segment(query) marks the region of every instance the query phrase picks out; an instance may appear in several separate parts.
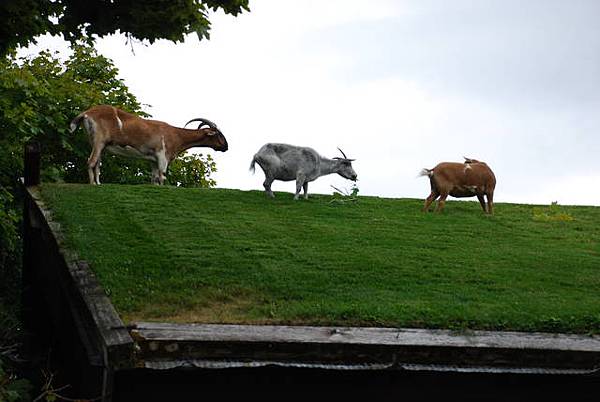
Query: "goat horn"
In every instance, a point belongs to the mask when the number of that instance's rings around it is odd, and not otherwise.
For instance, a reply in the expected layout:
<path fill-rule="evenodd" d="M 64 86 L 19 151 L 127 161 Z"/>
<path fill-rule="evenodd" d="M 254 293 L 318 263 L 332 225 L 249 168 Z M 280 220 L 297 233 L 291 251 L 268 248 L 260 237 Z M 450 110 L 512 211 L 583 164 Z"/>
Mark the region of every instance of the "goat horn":
<path fill-rule="evenodd" d="M 337 149 L 340 151 L 344 158 L 344 159 L 348 159 L 344 152 L 338 147 Z"/>
<path fill-rule="evenodd" d="M 214 123 L 207 119 L 201 118 L 196 118 L 187 122 L 184 127 L 188 125 L 190 123 L 196 121 L 200 121 L 201 123 L 199 127 L 205 124 L 213 128 L 218 130 L 218 128 L 215 123 Z"/>
<path fill-rule="evenodd" d="M 469 158 L 463 156 L 463 157 L 465 160 L 465 164 L 477 163 L 481 163 L 480 161 L 475 159 Z"/>

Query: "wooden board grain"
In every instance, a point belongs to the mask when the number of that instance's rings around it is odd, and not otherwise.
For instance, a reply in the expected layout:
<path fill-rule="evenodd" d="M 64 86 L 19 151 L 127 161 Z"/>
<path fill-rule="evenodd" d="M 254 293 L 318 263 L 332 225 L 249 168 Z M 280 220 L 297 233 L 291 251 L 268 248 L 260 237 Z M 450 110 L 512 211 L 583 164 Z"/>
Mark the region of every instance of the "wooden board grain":
<path fill-rule="evenodd" d="M 358 365 L 370 365 L 385 368 L 401 368 L 407 365 L 440 366 L 460 368 L 499 369 L 580 370 L 593 372 L 600 367 L 600 338 L 596 336 L 586 336 L 558 334 L 478 331 L 460 332 L 441 330 L 381 328 L 229 325 L 147 323 L 136 323 L 132 333 L 140 348 L 140 358 L 148 361 L 192 359 L 214 361 L 258 362 L 262 361 L 293 365 L 302 364 L 347 366 Z"/>

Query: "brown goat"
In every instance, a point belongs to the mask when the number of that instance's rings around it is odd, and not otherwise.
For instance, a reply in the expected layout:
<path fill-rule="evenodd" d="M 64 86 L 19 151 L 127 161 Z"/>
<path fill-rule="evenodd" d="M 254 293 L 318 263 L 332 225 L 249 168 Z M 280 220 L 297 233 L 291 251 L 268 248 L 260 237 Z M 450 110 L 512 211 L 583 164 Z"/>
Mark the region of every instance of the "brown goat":
<path fill-rule="evenodd" d="M 428 211 L 432 202 L 439 197 L 437 205 L 436 211 L 442 211 L 444 207 L 446 198 L 450 195 L 456 198 L 477 196 L 477 197 L 485 213 L 493 214 L 493 195 L 496 183 L 496 179 L 494 174 L 487 164 L 474 159 L 465 158 L 465 163 L 444 162 L 440 163 L 432 169 L 423 169 L 419 176 L 426 176 L 430 177 L 431 191 L 424 204 L 423 212 Z M 484 197 L 484 194 L 487 198 L 487 209 Z"/>
<path fill-rule="evenodd" d="M 108 105 L 94 106 L 75 117 L 70 124 L 70 131 L 74 132 L 82 122 L 85 129 L 89 135 L 92 147 L 92 151 L 88 161 L 88 171 L 90 184 L 100 184 L 100 161 L 102 152 L 105 148 L 114 154 L 150 160 L 153 164 L 153 172 L 152 183 L 163 184 L 169 163 L 182 152 L 191 147 L 209 147 L 219 151 L 227 151 L 228 145 L 224 136 L 215 124 L 206 119 L 197 118 L 189 121 L 186 125 L 195 121 L 201 122 L 197 129 L 189 129 L 173 127 L 165 122 L 145 119 Z"/>

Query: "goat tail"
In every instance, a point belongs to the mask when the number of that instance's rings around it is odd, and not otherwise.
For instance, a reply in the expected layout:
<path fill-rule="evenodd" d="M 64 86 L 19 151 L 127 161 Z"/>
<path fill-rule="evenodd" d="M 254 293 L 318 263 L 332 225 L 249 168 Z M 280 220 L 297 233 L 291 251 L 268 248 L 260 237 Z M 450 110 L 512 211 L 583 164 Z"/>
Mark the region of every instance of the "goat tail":
<path fill-rule="evenodd" d="M 250 165 L 249 169 L 254 175 L 255 171 L 255 166 L 256 160 L 256 156 L 254 156 Z"/>
<path fill-rule="evenodd" d="M 418 175 L 418 177 L 423 176 L 425 176 L 432 177 L 433 173 L 433 169 L 429 169 L 423 168 Z"/>
<path fill-rule="evenodd" d="M 76 130 L 85 116 L 85 113 L 81 113 L 73 119 L 70 123 L 69 127 L 69 131 L 72 133 Z"/>

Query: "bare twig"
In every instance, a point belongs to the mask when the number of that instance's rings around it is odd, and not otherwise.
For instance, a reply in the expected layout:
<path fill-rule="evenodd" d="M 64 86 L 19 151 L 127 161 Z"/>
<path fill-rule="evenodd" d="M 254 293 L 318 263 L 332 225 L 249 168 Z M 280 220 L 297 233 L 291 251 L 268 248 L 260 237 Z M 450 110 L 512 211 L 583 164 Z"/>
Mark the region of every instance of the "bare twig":
<path fill-rule="evenodd" d="M 55 400 L 71 402 L 92 402 L 101 400 L 102 396 L 90 399 L 78 398 L 70 398 L 60 394 L 60 392 L 70 387 L 70 384 L 55 388 L 54 389 L 52 383 L 54 380 L 54 374 L 46 370 L 42 370 L 42 374 L 45 380 L 43 387 L 42 386 L 43 391 L 40 395 L 33 400 L 33 402 L 36 402 L 44 400 Z"/>

